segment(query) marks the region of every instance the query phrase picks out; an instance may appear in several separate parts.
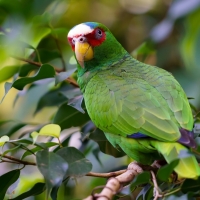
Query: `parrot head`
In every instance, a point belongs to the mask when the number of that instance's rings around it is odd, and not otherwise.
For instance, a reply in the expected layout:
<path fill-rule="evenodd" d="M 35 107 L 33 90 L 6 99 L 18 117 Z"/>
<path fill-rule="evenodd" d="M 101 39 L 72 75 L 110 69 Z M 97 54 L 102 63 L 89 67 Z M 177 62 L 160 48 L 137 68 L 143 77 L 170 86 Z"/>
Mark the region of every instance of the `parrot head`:
<path fill-rule="evenodd" d="M 121 45 L 115 38 L 109 30 L 108 28 L 101 24 L 96 22 L 87 22 L 77 25 L 70 30 L 68 34 L 68 40 L 71 47 L 74 52 L 77 62 L 81 68 L 85 69 L 90 68 L 95 66 L 96 68 L 105 65 L 103 66 L 108 65 L 120 59 L 119 56 L 123 56 L 126 52 Z"/>

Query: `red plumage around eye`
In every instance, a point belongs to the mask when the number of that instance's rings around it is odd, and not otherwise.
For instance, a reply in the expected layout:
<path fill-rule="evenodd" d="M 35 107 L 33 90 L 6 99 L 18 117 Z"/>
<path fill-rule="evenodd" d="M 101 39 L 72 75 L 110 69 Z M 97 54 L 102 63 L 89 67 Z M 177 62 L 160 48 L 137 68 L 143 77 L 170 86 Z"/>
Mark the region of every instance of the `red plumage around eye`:
<path fill-rule="evenodd" d="M 101 45 L 101 43 L 105 40 L 106 36 L 105 32 L 101 29 L 99 28 L 95 28 L 97 29 L 93 29 L 95 30 L 89 34 L 86 35 L 88 36 L 86 36 L 90 45 L 94 47 L 97 46 Z"/>
<path fill-rule="evenodd" d="M 75 46 L 73 42 L 72 43 L 73 38 L 68 37 L 68 41 L 74 52 L 75 49 Z"/>

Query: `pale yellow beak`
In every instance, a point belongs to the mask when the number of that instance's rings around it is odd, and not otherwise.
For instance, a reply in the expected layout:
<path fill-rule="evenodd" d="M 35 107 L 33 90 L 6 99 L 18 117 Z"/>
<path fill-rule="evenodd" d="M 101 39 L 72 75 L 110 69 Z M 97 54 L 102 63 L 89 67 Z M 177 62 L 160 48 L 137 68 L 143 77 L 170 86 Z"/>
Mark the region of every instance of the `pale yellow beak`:
<path fill-rule="evenodd" d="M 92 48 L 88 42 L 84 40 L 82 36 L 78 38 L 77 38 L 75 42 L 75 53 L 77 60 L 82 68 L 84 68 L 84 61 L 87 61 L 92 59 L 94 55 L 93 49 Z"/>

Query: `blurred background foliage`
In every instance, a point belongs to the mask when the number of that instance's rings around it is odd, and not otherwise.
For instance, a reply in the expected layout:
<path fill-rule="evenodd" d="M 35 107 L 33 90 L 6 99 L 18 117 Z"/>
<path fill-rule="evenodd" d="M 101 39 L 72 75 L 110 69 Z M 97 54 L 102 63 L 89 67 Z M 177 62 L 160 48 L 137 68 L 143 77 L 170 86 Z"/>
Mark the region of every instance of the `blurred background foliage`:
<path fill-rule="evenodd" d="M 76 79 L 76 73 L 72 75 L 76 66 L 70 47 L 67 41 L 67 34 L 70 29 L 77 24 L 88 21 L 96 21 L 104 24 L 108 27 L 123 46 L 136 58 L 152 65 L 156 65 L 169 71 L 173 74 L 183 87 L 188 97 L 192 97 L 190 101 L 196 113 L 200 108 L 200 20 L 200 2 L 196 0 L 116 0 L 42 0 L 0 0 L 0 94 L 1 98 L 5 97 L 0 105 L 0 136 L 7 134 L 13 139 L 29 135 L 32 130 L 36 130 L 46 123 L 58 123 L 62 129 L 61 135 L 68 146 L 74 146 L 84 153 L 93 165 L 92 171 L 104 172 L 116 170 L 131 161 L 125 157 L 117 158 L 99 152 L 98 146 L 93 140 L 99 140 L 94 137 L 85 146 L 81 139 L 87 136 L 89 126 L 83 126 L 89 119 L 87 115 L 77 114 L 68 119 L 67 113 L 75 114 L 74 110 L 66 104 L 72 98 L 80 95 L 79 89 L 61 80 L 56 86 L 52 75 L 43 71 L 42 76 L 29 85 L 24 78 L 25 85 L 14 82 L 25 77 L 35 76 L 39 66 L 21 60 L 26 59 L 39 63 L 48 63 L 46 71 L 55 65 L 57 71 L 68 71 L 72 79 Z M 68 185 L 60 188 L 57 199 L 80 199 L 89 195 L 94 187 L 105 183 L 105 179 L 83 177 L 76 180 L 71 180 Z M 12 197 L 17 196 L 33 186 L 38 180 L 42 180 L 42 176 L 35 167 L 27 166 L 20 177 L 20 181 L 17 187 L 8 191 L 7 196 Z M 1 163 L 0 175 L 17 167 L 11 164 Z M 43 199 L 42 194 L 28 199 Z M 75 103 L 75 107 L 80 109 L 80 105 Z M 20 151 L 14 154 L 20 157 Z M 13 82 L 16 84 L 10 89 Z M 7 145 L 4 150 L 11 147 Z"/>

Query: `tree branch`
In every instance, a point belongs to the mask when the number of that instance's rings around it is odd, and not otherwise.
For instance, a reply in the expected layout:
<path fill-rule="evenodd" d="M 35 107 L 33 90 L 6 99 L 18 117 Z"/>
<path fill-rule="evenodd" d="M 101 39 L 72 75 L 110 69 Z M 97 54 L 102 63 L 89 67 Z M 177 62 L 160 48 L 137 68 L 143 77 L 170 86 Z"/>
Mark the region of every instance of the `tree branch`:
<path fill-rule="evenodd" d="M 34 65 L 38 67 L 41 67 L 43 64 L 39 62 L 36 62 L 31 60 L 25 59 L 20 57 L 12 56 L 14 58 L 21 61 Z M 66 81 L 76 87 L 80 87 L 79 86 L 76 81 L 76 80 L 70 77 L 69 76 L 66 80 Z M 64 69 L 59 69 L 55 67 L 54 68 L 57 73 L 64 72 Z"/>
<path fill-rule="evenodd" d="M 108 178 L 120 175 L 121 174 L 122 174 L 127 171 L 126 169 L 124 170 L 120 170 L 115 172 L 103 173 L 90 172 L 87 174 L 85 175 L 88 176 L 97 177 L 104 178 Z"/>
<path fill-rule="evenodd" d="M 17 164 L 30 165 L 35 165 L 37 164 L 33 162 L 25 161 L 15 158 L 16 157 L 6 155 L 0 154 L 0 156 L 9 160 L 13 161 Z M 3 160 L 3 162 L 8 162 L 5 160 Z"/>
<path fill-rule="evenodd" d="M 133 180 L 135 176 L 143 172 L 143 170 L 148 170 L 156 171 L 157 169 L 151 166 L 142 165 L 135 163 L 137 162 L 133 162 L 128 166 L 127 170 L 123 170 L 119 171 L 119 175 L 115 177 L 110 178 L 105 186 L 104 186 L 102 191 L 98 194 L 93 194 L 83 200 L 111 200 L 114 195 L 118 192 L 120 191 L 120 190 L 124 185 L 124 184 L 128 183 Z M 111 174 L 110 173 L 106 173 L 109 174 Z M 110 172 L 112 173 L 114 172 Z M 114 177 L 114 174 L 113 175 Z"/>

